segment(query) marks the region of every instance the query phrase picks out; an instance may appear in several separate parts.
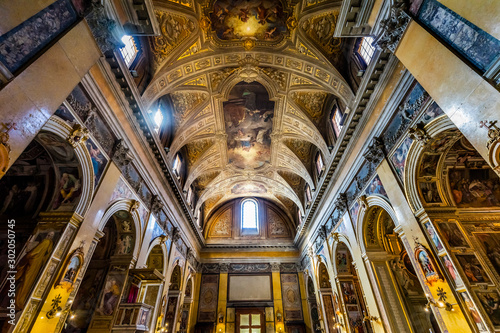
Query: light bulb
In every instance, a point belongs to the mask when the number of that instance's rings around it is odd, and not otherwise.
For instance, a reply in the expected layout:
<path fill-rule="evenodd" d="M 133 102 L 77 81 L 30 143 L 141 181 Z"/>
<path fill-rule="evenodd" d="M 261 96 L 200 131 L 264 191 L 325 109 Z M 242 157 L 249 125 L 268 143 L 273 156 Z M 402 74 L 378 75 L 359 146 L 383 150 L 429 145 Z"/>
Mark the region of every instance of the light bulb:
<path fill-rule="evenodd" d="M 438 304 L 439 307 L 444 307 L 444 303 L 441 301 L 439 301 Z"/>
<path fill-rule="evenodd" d="M 74 319 L 75 317 L 75 315 L 71 315 L 70 318 L 70 319 Z"/>
<path fill-rule="evenodd" d="M 61 314 L 61 312 L 57 312 L 56 315 L 56 317 L 59 317 Z"/>

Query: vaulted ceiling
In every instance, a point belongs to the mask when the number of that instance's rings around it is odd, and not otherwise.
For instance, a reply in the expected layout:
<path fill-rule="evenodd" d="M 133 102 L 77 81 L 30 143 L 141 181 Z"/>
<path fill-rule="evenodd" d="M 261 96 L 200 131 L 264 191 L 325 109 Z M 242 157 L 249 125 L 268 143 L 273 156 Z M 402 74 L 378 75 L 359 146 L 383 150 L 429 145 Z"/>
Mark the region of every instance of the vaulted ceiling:
<path fill-rule="evenodd" d="M 325 126 L 334 100 L 345 106 L 354 96 L 343 72 L 345 41 L 333 36 L 341 1 L 321 1 L 215 0 L 202 2 L 191 0 L 154 1 L 156 14 L 161 30 L 161 36 L 149 38 L 154 76 L 143 96 L 146 105 L 152 105 L 161 98 L 169 96 L 173 107 L 174 134 L 169 147 L 171 163 L 179 151 L 186 155 L 187 175 L 182 185 L 185 192 L 192 184 L 197 194 L 196 211 L 204 202 L 206 217 L 216 207 L 236 197 L 255 196 L 271 200 L 284 209 L 293 221 L 297 207 L 304 213 L 303 187 L 308 183 L 313 190 L 316 186 L 312 168 L 314 156 L 319 150 L 326 164 L 330 162 L 331 139 Z"/>

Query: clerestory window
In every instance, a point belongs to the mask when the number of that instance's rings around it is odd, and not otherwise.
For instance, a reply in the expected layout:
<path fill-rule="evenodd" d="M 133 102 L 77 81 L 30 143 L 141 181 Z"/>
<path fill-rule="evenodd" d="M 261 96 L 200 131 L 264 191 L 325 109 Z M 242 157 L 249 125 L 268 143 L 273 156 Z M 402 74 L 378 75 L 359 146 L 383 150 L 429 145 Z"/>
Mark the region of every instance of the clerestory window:
<path fill-rule="evenodd" d="M 372 58 L 375 51 L 375 47 L 372 44 L 374 40 L 372 37 L 364 37 L 361 42 L 359 46 L 358 52 L 361 57 L 362 57 L 366 64 L 367 65 L 369 64 Z"/>
<path fill-rule="evenodd" d="M 243 232 L 248 233 L 258 233 L 258 206 L 256 201 L 252 199 L 247 199 L 241 202 L 241 227 Z"/>
<path fill-rule="evenodd" d="M 124 47 L 120 48 L 120 51 L 127 66 L 128 67 L 130 67 L 137 55 L 138 51 L 136 44 L 133 37 L 132 36 L 124 35 L 121 40 L 125 45 Z"/>

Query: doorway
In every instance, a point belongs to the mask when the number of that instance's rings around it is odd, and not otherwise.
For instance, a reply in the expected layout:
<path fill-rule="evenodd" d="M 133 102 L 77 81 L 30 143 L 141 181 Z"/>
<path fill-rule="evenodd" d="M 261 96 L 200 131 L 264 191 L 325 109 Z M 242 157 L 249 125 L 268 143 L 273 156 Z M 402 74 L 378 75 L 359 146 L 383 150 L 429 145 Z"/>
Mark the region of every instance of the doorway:
<path fill-rule="evenodd" d="M 264 309 L 257 308 L 253 309 L 236 309 L 236 333 L 265 333 Z"/>

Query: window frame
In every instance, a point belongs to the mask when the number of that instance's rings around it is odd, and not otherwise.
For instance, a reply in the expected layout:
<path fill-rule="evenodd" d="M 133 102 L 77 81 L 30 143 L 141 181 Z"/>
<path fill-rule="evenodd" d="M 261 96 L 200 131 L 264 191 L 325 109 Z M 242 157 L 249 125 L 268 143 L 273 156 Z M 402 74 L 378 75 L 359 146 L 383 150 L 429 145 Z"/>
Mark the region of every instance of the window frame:
<path fill-rule="evenodd" d="M 174 162 L 172 168 L 178 180 L 180 180 L 181 175 L 182 161 L 180 154 L 181 153 L 177 153 L 174 158 Z"/>
<path fill-rule="evenodd" d="M 193 195 L 194 193 L 192 185 L 190 185 L 186 194 L 186 200 L 189 206 L 192 207 L 193 205 Z"/>
<path fill-rule="evenodd" d="M 129 68 L 130 69 L 134 63 L 138 56 L 139 52 L 139 48 L 137 44 L 138 44 L 134 37 L 130 35 L 124 35 L 121 40 L 125 45 L 125 46 L 119 49 L 123 59 L 128 69 Z M 125 41 L 122 40 L 127 37 L 128 37 L 131 42 L 133 43 L 130 45 Z M 129 49 L 130 46 L 134 47 L 133 48 L 135 52 L 131 55 L 130 54 L 132 50 Z"/>
<path fill-rule="evenodd" d="M 257 200 L 253 198 L 247 198 L 243 200 L 242 200 L 240 204 L 240 225 L 241 233 L 244 234 L 258 235 L 260 231 L 259 224 L 260 224 L 259 217 L 259 205 Z M 244 207 L 246 203 L 247 203 L 250 202 L 254 204 L 255 210 L 255 228 L 246 227 L 244 226 L 245 218 L 245 211 Z"/>
<path fill-rule="evenodd" d="M 165 116 L 162 109 L 161 110 L 161 105 L 159 104 L 155 112 L 151 112 L 152 116 L 153 124 L 155 126 L 154 131 L 158 136 L 160 136 L 162 132 L 162 129 L 165 118 Z M 161 116 L 161 121 L 159 125 L 156 121 L 156 117 L 159 113 Z"/>
<path fill-rule="evenodd" d="M 325 164 L 323 160 L 323 158 L 320 151 L 318 151 L 316 155 L 315 163 L 316 167 L 317 175 L 318 180 L 323 174 L 325 170 Z M 321 167 L 319 166 L 318 161 L 321 161 Z"/>
<path fill-rule="evenodd" d="M 310 184 L 306 184 L 305 189 L 306 207 L 309 207 L 312 202 L 312 191 L 310 186 L 308 185 Z"/>
<path fill-rule="evenodd" d="M 372 44 L 374 40 L 375 39 L 371 36 L 367 36 L 365 37 L 361 37 L 357 51 L 356 51 L 363 61 L 365 62 L 366 66 L 368 66 L 371 62 L 375 53 L 375 48 Z"/>
<path fill-rule="evenodd" d="M 338 139 L 341 133 L 344 126 L 345 117 L 346 115 L 340 107 L 337 102 L 335 102 L 332 109 L 330 116 L 330 124 L 332 128 L 334 136 L 336 140 Z M 337 113 L 340 114 L 340 118 L 337 124 L 336 115 Z"/>

